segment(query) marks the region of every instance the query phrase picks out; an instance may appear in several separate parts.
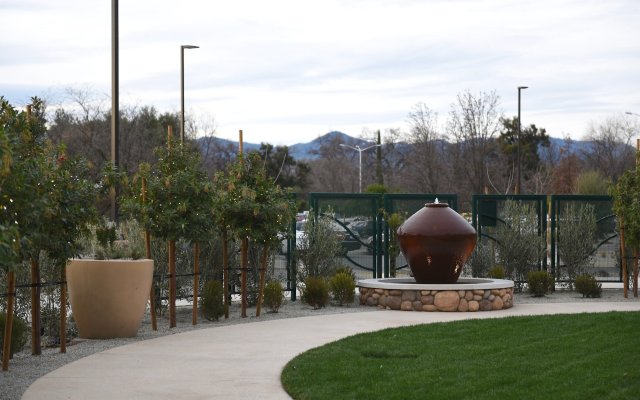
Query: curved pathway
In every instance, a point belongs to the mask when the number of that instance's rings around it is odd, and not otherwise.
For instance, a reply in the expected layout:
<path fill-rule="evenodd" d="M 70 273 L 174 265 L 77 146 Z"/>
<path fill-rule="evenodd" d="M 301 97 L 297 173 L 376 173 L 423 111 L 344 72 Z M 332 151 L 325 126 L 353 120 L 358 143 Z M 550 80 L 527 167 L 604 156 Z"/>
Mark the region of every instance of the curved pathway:
<path fill-rule="evenodd" d="M 277 320 L 197 330 L 134 343 L 92 355 L 64 366 L 40 378 L 27 389 L 22 399 L 155 399 L 289 399 L 280 384 L 280 372 L 287 362 L 301 352 L 353 334 L 379 330 L 390 327 L 478 318 L 492 318 L 525 315 L 615 311 L 640 311 L 640 303 L 606 302 L 519 304 L 510 309 L 494 312 L 465 313 L 378 311 L 328 315 Z"/>

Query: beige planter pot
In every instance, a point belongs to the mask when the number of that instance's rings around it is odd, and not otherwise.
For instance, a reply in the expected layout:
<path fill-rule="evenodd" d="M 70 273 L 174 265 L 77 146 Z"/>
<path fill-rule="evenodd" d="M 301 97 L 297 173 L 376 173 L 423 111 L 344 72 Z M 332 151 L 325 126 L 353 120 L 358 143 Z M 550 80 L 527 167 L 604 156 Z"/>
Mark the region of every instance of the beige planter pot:
<path fill-rule="evenodd" d="M 70 301 L 74 318 L 81 338 L 98 339 L 135 336 L 138 330 L 145 311 L 153 277 L 153 260 L 148 259 L 136 260 L 108 260 L 74 259 L 67 263 L 66 270 Z"/>

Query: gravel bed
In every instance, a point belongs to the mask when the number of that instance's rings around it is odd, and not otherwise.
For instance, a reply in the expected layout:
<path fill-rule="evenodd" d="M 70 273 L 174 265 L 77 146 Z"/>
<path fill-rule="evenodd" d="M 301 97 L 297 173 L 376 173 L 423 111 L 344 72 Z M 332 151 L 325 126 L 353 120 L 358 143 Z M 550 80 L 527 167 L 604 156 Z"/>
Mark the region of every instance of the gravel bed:
<path fill-rule="evenodd" d="M 59 348 L 43 348 L 41 356 L 32 356 L 29 342 L 22 352 L 15 354 L 9 365 L 9 371 L 0 372 L 0 400 L 18 400 L 29 386 L 38 378 L 68 363 L 101 351 L 135 342 L 188 331 L 195 329 L 213 328 L 242 323 L 250 323 L 277 319 L 337 313 L 346 313 L 376 310 L 372 307 L 360 306 L 357 300 L 355 304 L 343 307 L 331 306 L 319 310 L 315 310 L 299 301 L 286 301 L 278 313 L 263 312 L 260 318 L 255 317 L 255 308 L 248 308 L 248 318 L 240 318 L 240 307 L 237 303 L 232 304 L 229 320 L 222 318 L 218 321 L 210 321 L 200 318 L 197 326 L 192 326 L 191 321 L 192 315 L 190 306 L 177 307 L 177 328 L 169 328 L 168 317 L 165 315 L 158 318 L 158 331 L 152 331 L 149 312 L 146 314 L 136 338 L 97 340 L 75 339 L 68 345 L 66 354 L 59 353 Z M 587 301 L 596 302 L 640 302 L 640 298 L 634 298 L 630 291 L 628 300 L 624 298 L 621 289 L 603 289 L 602 297 L 594 299 L 583 298 L 575 292 L 558 290 L 542 298 L 536 298 L 524 293 L 516 293 L 515 304 L 540 303 L 581 302 Z"/>

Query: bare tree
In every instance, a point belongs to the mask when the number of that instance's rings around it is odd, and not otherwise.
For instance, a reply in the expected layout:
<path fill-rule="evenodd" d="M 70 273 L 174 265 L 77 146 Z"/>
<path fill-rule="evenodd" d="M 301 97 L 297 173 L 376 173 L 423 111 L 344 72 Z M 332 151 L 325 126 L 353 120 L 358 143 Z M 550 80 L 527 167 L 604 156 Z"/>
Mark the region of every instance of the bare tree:
<path fill-rule="evenodd" d="M 447 130 L 449 134 L 455 141 L 455 163 L 458 175 L 466 181 L 460 183 L 473 193 L 482 193 L 486 184 L 488 160 L 489 155 L 496 150 L 495 140 L 502 126 L 500 122 L 502 115 L 499 109 L 499 98 L 494 91 L 487 93 L 482 91 L 476 96 L 467 91 L 457 95 L 457 102 L 451 105 Z"/>
<path fill-rule="evenodd" d="M 621 114 L 619 115 L 610 116 L 600 121 L 591 121 L 586 139 L 591 141 L 591 146 L 584 153 L 588 168 L 600 171 L 603 175 L 611 178 L 615 181 L 628 169 L 634 167 L 635 153 L 632 141 L 633 137 L 640 131 L 640 124 L 637 118 Z"/>
<path fill-rule="evenodd" d="M 442 190 L 449 174 L 448 165 L 444 152 L 447 146 L 444 136 L 438 132 L 437 113 L 432 110 L 424 103 L 417 103 L 407 117 L 410 129 L 406 139 L 413 146 L 406 159 L 407 175 L 411 182 L 412 190 L 431 193 L 436 193 Z"/>

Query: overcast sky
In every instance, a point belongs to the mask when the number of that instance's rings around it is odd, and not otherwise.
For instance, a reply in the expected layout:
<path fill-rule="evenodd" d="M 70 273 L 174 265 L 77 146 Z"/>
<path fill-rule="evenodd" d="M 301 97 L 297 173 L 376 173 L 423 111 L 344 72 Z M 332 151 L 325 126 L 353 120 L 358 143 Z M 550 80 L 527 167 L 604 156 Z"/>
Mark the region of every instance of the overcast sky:
<path fill-rule="evenodd" d="M 517 115 L 517 86 L 530 86 L 522 92 L 522 124 L 544 127 L 551 136 L 581 139 L 591 121 L 630 111 L 640 114 L 640 0 L 536 0 L 514 1 L 354 0 L 293 1 L 132 0 L 120 2 L 120 105 L 152 105 L 162 112 L 180 110 L 180 44 L 194 44 L 201 48 L 185 51 L 185 109 L 200 118 L 214 117 L 219 137 L 237 139 L 237 131 L 243 128 L 246 141 L 289 145 L 310 140 L 335 129 L 357 137 L 365 129 L 407 128 L 407 115 L 418 101 L 437 111 L 442 126 L 458 93 L 468 90 L 473 94 L 495 90 L 501 101 L 501 108 L 508 117 Z M 15 106 L 25 105 L 32 94 L 44 97 L 52 104 L 63 102 L 65 87 L 88 88 L 109 98 L 111 81 L 111 0 L 0 0 L 0 92 Z"/>

